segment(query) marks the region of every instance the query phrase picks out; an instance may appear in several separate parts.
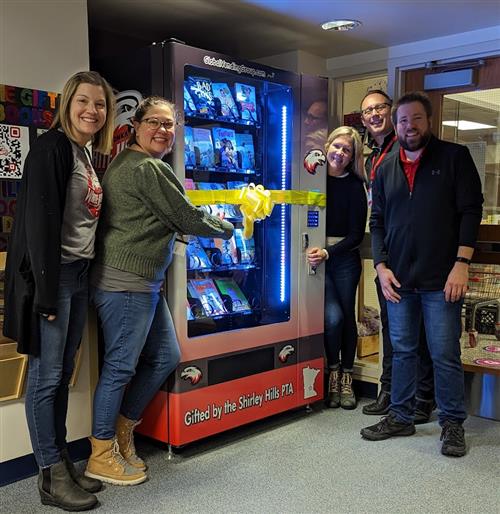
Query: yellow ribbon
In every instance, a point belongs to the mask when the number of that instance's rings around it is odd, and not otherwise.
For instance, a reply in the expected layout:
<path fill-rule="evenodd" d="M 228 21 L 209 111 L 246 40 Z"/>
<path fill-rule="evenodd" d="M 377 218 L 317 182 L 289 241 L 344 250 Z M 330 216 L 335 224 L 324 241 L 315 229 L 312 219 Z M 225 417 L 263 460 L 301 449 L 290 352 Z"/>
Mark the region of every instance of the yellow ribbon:
<path fill-rule="evenodd" d="M 250 184 L 242 189 L 230 190 L 188 190 L 186 192 L 192 203 L 197 206 L 215 204 L 232 204 L 239 205 L 243 216 L 243 235 L 247 240 L 252 236 L 253 232 L 254 223 L 262 220 L 271 215 L 274 205 L 279 204 L 310 205 L 321 207 L 326 207 L 326 194 L 309 191 L 287 190 L 267 190 L 261 185 Z"/>

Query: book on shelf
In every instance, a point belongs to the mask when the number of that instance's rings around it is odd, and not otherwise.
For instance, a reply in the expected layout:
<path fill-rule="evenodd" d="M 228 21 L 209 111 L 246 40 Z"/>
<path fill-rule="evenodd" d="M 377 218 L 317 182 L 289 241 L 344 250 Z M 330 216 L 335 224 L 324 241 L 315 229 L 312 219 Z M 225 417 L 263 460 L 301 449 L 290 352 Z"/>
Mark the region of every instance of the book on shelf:
<path fill-rule="evenodd" d="M 197 269 L 203 269 L 211 267 L 211 263 L 206 253 L 202 247 L 199 240 L 196 236 L 190 235 L 188 238 L 188 244 L 186 250 L 186 256 L 188 268 L 192 270 Z"/>
<path fill-rule="evenodd" d="M 195 114 L 197 109 L 195 104 L 189 92 L 189 85 L 185 81 L 184 86 L 184 112 L 187 114 Z"/>
<path fill-rule="evenodd" d="M 214 167 L 215 164 L 214 151 L 211 132 L 209 129 L 199 128 L 193 128 L 193 139 L 195 151 L 197 154 L 197 164 L 202 167 Z"/>
<path fill-rule="evenodd" d="M 190 305 L 188 300 L 186 300 L 187 318 L 187 320 L 194 320 L 195 318 L 191 305 Z"/>
<path fill-rule="evenodd" d="M 253 137 L 251 134 L 243 133 L 236 133 L 235 136 L 236 144 L 236 148 L 238 152 L 239 156 L 239 160 L 241 169 L 247 171 L 247 170 L 251 171 L 255 170 L 255 153 L 254 148 Z"/>
<path fill-rule="evenodd" d="M 192 285 L 192 289 L 199 299 L 206 315 L 210 317 L 219 315 L 228 314 L 220 295 L 212 279 L 192 279 L 188 282 Z"/>
<path fill-rule="evenodd" d="M 220 265 L 227 266 L 234 265 L 239 263 L 238 254 L 236 243 L 234 236 L 227 240 L 220 239 L 218 238 L 214 239 L 215 247 L 220 250 Z"/>
<path fill-rule="evenodd" d="M 231 302 L 230 301 L 231 312 L 240 312 L 251 311 L 251 308 L 247 299 L 244 294 L 236 283 L 232 278 L 218 278 L 220 279 L 215 279 L 215 283 L 220 293 L 230 298 Z"/>
<path fill-rule="evenodd" d="M 192 167 L 196 166 L 196 156 L 195 152 L 194 143 L 193 131 L 192 127 L 186 126 L 184 128 L 184 151 L 185 167 Z"/>
<path fill-rule="evenodd" d="M 253 237 L 246 239 L 243 236 L 243 229 L 239 228 L 235 228 L 233 236 L 240 254 L 240 264 L 253 264 L 255 260 L 255 245 Z"/>
<path fill-rule="evenodd" d="M 218 104 L 220 101 L 220 114 L 221 116 L 230 118 L 235 120 L 239 119 L 239 114 L 238 109 L 235 102 L 232 94 L 227 83 L 220 83 L 212 82 L 212 88 L 215 99 L 216 109 Z"/>
<path fill-rule="evenodd" d="M 240 113 L 243 120 L 249 120 L 254 122 L 258 121 L 257 113 L 256 100 L 256 96 L 255 87 L 248 84 L 240 83 L 236 82 L 234 86 L 235 90 L 236 101 L 239 106 Z"/>
<path fill-rule="evenodd" d="M 245 182 L 241 181 L 228 181 L 227 184 L 227 189 L 230 190 L 237 190 L 242 189 L 249 185 Z M 240 219 L 242 218 L 242 215 L 238 205 L 234 204 L 231 204 L 232 210 L 234 214 L 233 218 Z"/>
<path fill-rule="evenodd" d="M 231 129 L 223 127 L 214 127 L 212 130 L 215 153 L 215 161 L 218 166 L 230 169 L 236 169 L 238 166 L 236 147 L 235 131 Z"/>
<path fill-rule="evenodd" d="M 209 205 L 204 205 L 201 207 L 210 214 L 221 217 L 226 215 L 225 209 L 225 205 L 221 204 L 211 204 Z M 224 185 L 220 183 L 210 182 L 195 182 L 196 188 L 199 190 L 221 190 L 225 189 Z"/>
<path fill-rule="evenodd" d="M 185 178 L 184 182 L 184 186 L 185 190 L 194 190 L 196 189 L 195 184 L 193 179 L 189 178 Z"/>
<path fill-rule="evenodd" d="M 215 108 L 214 97 L 212 87 L 212 82 L 209 78 L 203 77 L 188 77 L 187 84 L 188 90 L 194 102 L 198 113 L 204 115 L 211 117 L 215 116 Z"/>

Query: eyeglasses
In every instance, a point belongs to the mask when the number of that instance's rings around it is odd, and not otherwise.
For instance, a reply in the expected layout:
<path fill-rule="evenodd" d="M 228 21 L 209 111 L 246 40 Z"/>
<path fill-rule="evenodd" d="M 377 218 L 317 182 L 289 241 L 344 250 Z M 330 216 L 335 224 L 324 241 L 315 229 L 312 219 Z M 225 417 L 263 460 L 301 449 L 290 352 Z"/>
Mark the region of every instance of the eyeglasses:
<path fill-rule="evenodd" d="M 379 103 L 381 104 L 374 105 L 362 110 L 361 112 L 363 116 L 367 116 L 371 115 L 375 110 L 378 114 L 382 112 L 383 112 L 388 108 L 390 107 L 390 104 L 386 103 Z"/>
<path fill-rule="evenodd" d="M 169 130 L 173 128 L 175 124 L 176 123 L 172 120 L 164 121 L 160 121 L 159 119 L 155 118 L 147 118 L 140 121 L 143 122 L 147 124 L 149 128 L 153 130 L 157 130 L 161 127 L 162 127 L 167 130 Z"/>

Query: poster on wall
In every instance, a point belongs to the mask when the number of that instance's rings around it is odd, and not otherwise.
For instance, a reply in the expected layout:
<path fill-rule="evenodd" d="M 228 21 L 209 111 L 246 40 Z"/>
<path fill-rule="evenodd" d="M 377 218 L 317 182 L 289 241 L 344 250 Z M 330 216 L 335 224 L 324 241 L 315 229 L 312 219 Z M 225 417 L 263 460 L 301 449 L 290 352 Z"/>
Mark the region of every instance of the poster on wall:
<path fill-rule="evenodd" d="M 22 176 L 22 167 L 29 148 L 29 131 L 27 127 L 12 125 L 2 125 L 0 127 L 0 179 L 20 179 Z"/>
<path fill-rule="evenodd" d="M 24 162 L 30 147 L 39 135 L 49 128 L 55 116 L 58 93 L 0 84 L 0 252 L 6 250 L 8 237 L 11 229 L 15 212 L 16 200 L 22 176 Z"/>

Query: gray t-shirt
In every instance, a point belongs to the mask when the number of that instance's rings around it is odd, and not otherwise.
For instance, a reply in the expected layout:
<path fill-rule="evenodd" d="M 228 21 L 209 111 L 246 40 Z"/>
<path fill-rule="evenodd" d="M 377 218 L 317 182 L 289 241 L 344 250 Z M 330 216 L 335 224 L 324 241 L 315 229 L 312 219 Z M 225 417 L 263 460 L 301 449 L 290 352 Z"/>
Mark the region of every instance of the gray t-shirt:
<path fill-rule="evenodd" d="M 102 203 L 102 188 L 92 166 L 88 150 L 81 147 L 71 141 L 73 152 L 73 158 L 74 164 L 71 176 L 68 182 L 66 193 L 66 200 L 61 233 L 61 263 L 68 263 L 80 259 L 93 259 L 95 254 L 94 248 L 95 242 L 95 233 Z"/>

